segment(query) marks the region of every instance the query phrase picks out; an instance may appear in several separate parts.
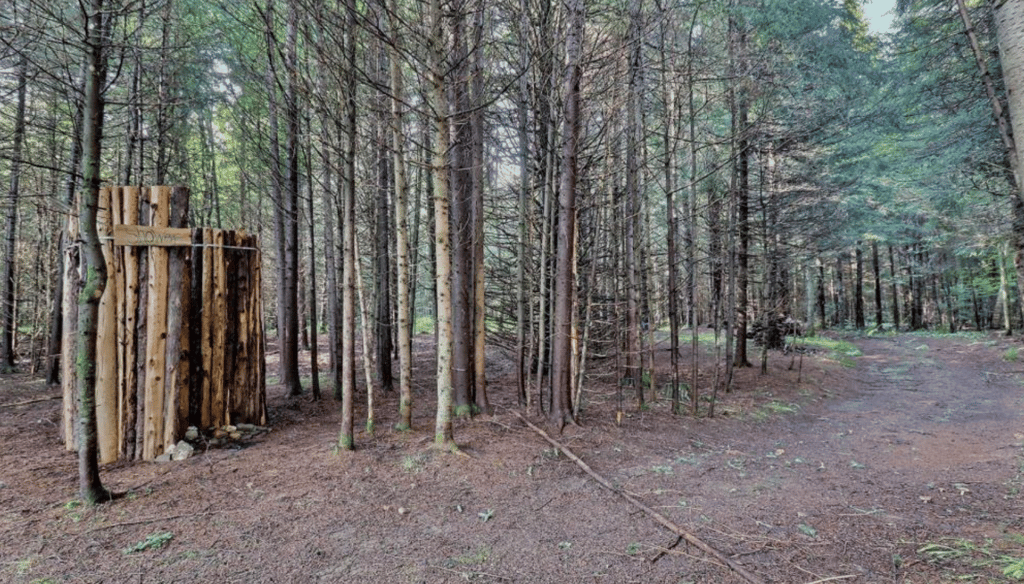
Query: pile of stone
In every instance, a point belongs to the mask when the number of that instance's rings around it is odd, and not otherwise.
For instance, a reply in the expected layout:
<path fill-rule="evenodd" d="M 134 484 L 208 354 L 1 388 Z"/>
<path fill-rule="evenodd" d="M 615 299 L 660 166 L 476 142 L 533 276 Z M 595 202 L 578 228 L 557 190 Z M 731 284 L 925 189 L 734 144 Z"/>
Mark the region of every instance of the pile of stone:
<path fill-rule="evenodd" d="M 201 433 L 197 427 L 189 426 L 186 431 L 184 439 L 173 446 L 168 448 L 166 452 L 155 459 L 156 462 L 182 461 L 191 457 L 197 446 L 212 447 L 219 447 L 247 440 L 264 433 L 270 432 L 270 428 L 251 424 L 238 424 L 209 428 L 207 433 Z"/>

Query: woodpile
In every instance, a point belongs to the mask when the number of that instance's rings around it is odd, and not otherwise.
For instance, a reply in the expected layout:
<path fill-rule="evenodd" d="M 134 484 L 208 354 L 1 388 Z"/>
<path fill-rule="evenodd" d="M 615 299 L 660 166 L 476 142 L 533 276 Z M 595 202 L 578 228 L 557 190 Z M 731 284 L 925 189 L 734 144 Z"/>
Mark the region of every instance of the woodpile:
<path fill-rule="evenodd" d="M 98 223 L 108 275 L 98 317 L 96 405 L 100 461 L 154 459 L 175 447 L 190 426 L 208 428 L 236 424 L 266 424 L 264 342 L 260 296 L 261 262 L 257 238 L 240 232 L 206 229 L 187 229 L 189 191 L 180 187 L 115 187 L 102 190 Z M 69 450 L 75 450 L 77 291 L 81 277 L 76 244 L 66 248 L 62 385 L 64 394 L 62 435 Z M 69 221 L 69 241 L 78 242 L 77 217 Z"/>

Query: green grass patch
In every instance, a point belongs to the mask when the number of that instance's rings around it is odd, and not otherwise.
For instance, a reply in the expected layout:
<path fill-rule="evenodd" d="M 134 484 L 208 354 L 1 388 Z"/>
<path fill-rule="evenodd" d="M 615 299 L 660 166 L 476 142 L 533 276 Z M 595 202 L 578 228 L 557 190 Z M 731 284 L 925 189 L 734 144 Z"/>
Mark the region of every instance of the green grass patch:
<path fill-rule="evenodd" d="M 759 408 L 751 412 L 750 415 L 755 421 L 765 421 L 774 416 L 799 412 L 800 408 L 799 404 L 781 402 L 777 400 L 772 400 Z"/>
<path fill-rule="evenodd" d="M 429 316 L 417 316 L 414 321 L 413 328 L 413 335 L 420 334 L 433 333 L 435 324 L 433 318 Z"/>
<path fill-rule="evenodd" d="M 452 558 L 446 562 L 449 567 L 477 565 L 485 563 L 490 557 L 492 551 L 489 546 L 481 546 L 480 548 Z"/>
<path fill-rule="evenodd" d="M 427 456 L 423 454 L 417 455 L 406 455 L 402 457 L 401 464 L 401 469 L 408 473 L 418 473 L 422 471 L 427 460 Z"/>
<path fill-rule="evenodd" d="M 141 541 L 123 550 L 123 553 L 128 554 L 145 551 L 153 549 L 159 549 L 163 547 L 173 539 L 173 533 L 169 532 L 160 532 L 151 534 Z"/>
<path fill-rule="evenodd" d="M 956 580 L 981 580 L 999 576 L 1011 581 L 1024 581 L 1024 549 L 1020 549 L 1021 539 L 1017 534 L 1009 534 L 1001 540 L 987 538 L 980 544 L 965 538 L 944 538 L 937 541 L 924 543 L 916 549 L 916 553 L 931 564 L 940 566 Z"/>
<path fill-rule="evenodd" d="M 845 367 L 853 367 L 856 365 L 855 358 L 862 356 L 863 352 L 849 341 L 822 336 L 810 337 L 793 337 L 787 337 L 787 343 L 806 348 L 811 348 L 830 351 L 829 358 L 838 362 Z"/>

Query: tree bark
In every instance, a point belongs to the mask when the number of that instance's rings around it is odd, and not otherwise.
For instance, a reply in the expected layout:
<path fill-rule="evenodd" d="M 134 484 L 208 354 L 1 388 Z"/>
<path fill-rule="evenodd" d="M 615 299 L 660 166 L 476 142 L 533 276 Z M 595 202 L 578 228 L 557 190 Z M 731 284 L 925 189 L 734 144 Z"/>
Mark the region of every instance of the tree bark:
<path fill-rule="evenodd" d="M 863 258 L 863 254 L 861 242 L 857 242 L 855 249 L 856 276 L 854 296 L 855 316 L 855 325 L 857 329 L 862 329 L 866 327 L 865 316 L 865 310 L 863 288 L 864 273 Z"/>
<path fill-rule="evenodd" d="M 899 291 L 899 286 L 894 254 L 893 245 L 888 245 L 888 252 L 890 268 L 891 284 L 892 308 L 892 313 L 894 326 L 894 330 L 899 330 L 900 326 Z"/>
<path fill-rule="evenodd" d="M 408 189 L 405 160 L 404 106 L 402 101 L 404 96 L 400 52 L 400 41 L 397 0 L 390 0 L 390 52 L 391 120 L 394 176 L 396 239 L 398 335 L 399 373 L 399 419 L 397 430 L 412 430 L 412 408 L 413 400 L 411 384 L 412 368 L 412 326 L 410 278 L 410 253 L 407 210 L 408 204 Z"/>
<path fill-rule="evenodd" d="M 671 392 L 672 412 L 676 414 L 681 413 L 679 336 L 680 336 L 678 253 L 677 240 L 679 225 L 676 213 L 675 192 L 675 148 L 676 124 L 675 89 L 669 79 L 670 72 L 675 68 L 669 65 L 668 52 L 669 17 L 665 8 L 661 6 L 660 23 L 659 46 L 665 120 L 663 124 L 662 138 L 664 145 L 663 174 L 666 210 L 668 281 L 668 312 L 670 335 Z M 691 180 L 690 189 L 694 188 L 694 181 Z M 687 285 L 688 292 L 693 290 Z"/>
<path fill-rule="evenodd" d="M 287 181 L 283 204 L 284 255 L 279 276 L 283 281 L 283 333 L 280 338 L 281 380 L 289 396 L 297 396 L 303 393 L 298 368 L 299 332 L 298 287 L 299 273 L 298 205 L 299 177 L 299 123 L 297 53 L 297 0 L 289 0 L 285 61 L 287 80 L 285 100 L 287 127 L 286 135 Z"/>
<path fill-rule="evenodd" d="M 883 296 L 882 291 L 881 268 L 877 241 L 872 241 L 872 262 L 874 277 L 874 292 L 875 314 L 876 327 L 881 330 L 883 326 Z"/>
<path fill-rule="evenodd" d="M 471 84 L 472 113 L 470 119 L 472 144 L 470 148 L 472 168 L 471 218 L 472 228 L 472 261 L 473 367 L 473 398 L 476 411 L 488 414 L 493 413 L 487 394 L 486 367 L 486 318 L 484 244 L 484 192 L 485 186 L 484 133 L 485 97 L 484 90 L 484 48 L 482 44 L 485 22 L 484 17 L 487 5 L 483 0 L 477 0 L 474 27 L 474 45 Z"/>
<path fill-rule="evenodd" d="M 568 0 L 566 4 L 568 10 L 569 26 L 566 42 L 566 68 L 564 77 L 565 93 L 561 172 L 559 190 L 559 205 L 557 274 L 555 284 L 554 329 L 552 349 L 552 406 L 550 416 L 552 423 L 560 429 L 568 423 L 575 423 L 572 406 L 571 345 L 570 341 L 575 281 L 573 275 L 576 211 L 577 163 L 581 122 L 580 99 L 580 86 L 582 75 L 581 57 L 585 16 L 585 5 L 583 0 Z"/>
<path fill-rule="evenodd" d="M 375 340 L 377 377 L 384 392 L 393 392 L 391 293 L 391 255 L 390 250 L 392 218 L 390 196 L 390 169 L 387 143 L 390 137 L 385 104 L 381 103 L 380 109 L 377 113 L 376 133 L 377 149 L 376 155 L 377 173 L 376 219 L 376 234 L 374 252 L 375 291 L 374 334 Z M 382 77 L 386 75 L 386 71 L 380 71 Z"/>
<path fill-rule="evenodd" d="M 1024 72 L 1024 5 L 1018 0 L 1000 0 L 995 3 L 994 12 L 997 39 L 1009 112 L 1005 112 L 1002 101 L 999 97 L 985 57 L 979 44 L 973 23 L 964 0 L 956 0 L 957 8 L 966 31 L 993 113 L 1016 183 L 1016 195 L 1019 201 L 1024 202 L 1020 164 L 1020 154 L 1017 150 L 1015 137 L 1024 136 Z"/>
<path fill-rule="evenodd" d="M 998 0 L 994 6 L 994 17 L 1009 116 L 1009 120 L 1012 130 L 1008 132 L 1006 126 L 1006 116 L 999 111 L 1000 100 L 991 97 L 992 90 L 988 89 L 1007 152 L 1007 158 L 1015 180 L 1015 192 L 1013 228 L 1013 240 L 1015 247 L 1015 265 L 1018 283 L 1018 294 L 1024 307 L 1024 171 L 1021 167 L 1021 161 L 1024 156 L 1020 151 L 1021 138 L 1024 134 L 1024 3 L 1019 0 Z M 962 5 L 964 0 L 957 0 L 961 7 L 961 14 L 967 14 Z"/>
<path fill-rule="evenodd" d="M 736 150 L 736 186 L 734 193 L 736 200 L 736 217 L 737 229 L 735 303 L 735 349 L 733 361 L 735 367 L 751 367 L 747 354 L 747 340 L 749 265 L 750 230 L 749 219 L 749 149 L 750 145 L 749 96 L 746 86 L 747 80 L 747 34 L 743 24 L 738 24 L 732 18 L 735 47 L 735 55 L 739 87 L 736 91 L 736 106 L 734 112 L 734 126 Z"/>
<path fill-rule="evenodd" d="M 628 287 L 627 294 L 627 318 L 626 375 L 635 390 L 638 411 L 645 406 L 640 340 L 640 300 L 641 284 L 640 279 L 641 263 L 638 257 L 638 238 L 640 210 L 640 171 L 639 160 L 642 135 L 640 107 L 641 95 L 642 53 L 641 26 L 642 0 L 631 0 L 630 4 L 628 85 L 626 99 L 626 184 L 624 218 L 626 222 L 625 254 Z"/>
<path fill-rule="evenodd" d="M 19 197 L 20 190 L 21 159 L 25 134 L 27 75 L 27 53 L 23 51 L 19 60 L 16 76 L 17 92 L 17 100 L 10 170 L 10 186 L 7 199 L 6 237 L 5 241 L 2 298 L 0 302 L 0 372 L 7 373 L 13 372 L 16 367 L 15 344 L 16 329 L 15 316 L 15 291 L 16 287 L 15 272 Z"/>
<path fill-rule="evenodd" d="M 98 313 L 99 303 L 107 282 L 107 267 L 102 251 L 97 228 L 97 220 L 101 177 L 100 170 L 105 101 L 102 93 L 107 81 L 107 59 L 108 33 L 113 15 L 105 13 L 103 0 L 93 0 L 89 5 L 82 4 L 88 67 L 86 78 L 84 101 L 83 154 L 83 187 L 79 207 L 79 220 L 81 272 L 83 276 L 79 284 L 76 369 L 78 401 L 79 488 L 82 499 L 91 504 L 108 500 L 111 496 L 101 483 L 99 472 L 96 403 L 97 364 L 96 360 Z"/>
<path fill-rule="evenodd" d="M 448 116 L 445 87 L 445 28 L 442 15 L 441 0 L 431 0 L 429 4 L 430 42 L 430 70 L 431 90 L 429 98 L 435 121 L 436 137 L 432 159 L 436 261 L 437 344 L 436 373 L 437 406 L 434 441 L 435 446 L 442 448 L 454 448 L 454 440 L 452 420 L 452 344 L 451 251 L 449 220 L 448 162 L 446 158 L 449 147 L 449 135 Z"/>
<path fill-rule="evenodd" d="M 342 422 L 337 447 L 342 450 L 352 450 L 354 446 L 354 402 L 356 382 L 355 346 L 356 321 L 355 316 L 356 307 L 355 202 L 355 153 L 357 129 L 356 102 L 356 51 L 355 0 L 346 0 L 345 69 L 343 77 L 342 101 L 344 105 L 344 115 L 342 135 L 343 153 L 342 223 L 341 228 L 343 247 L 341 361 Z"/>
<path fill-rule="evenodd" d="M 527 72 L 530 66 L 530 52 L 528 47 L 529 31 L 529 0 L 521 0 L 518 25 L 519 61 L 521 72 L 519 79 L 517 110 L 519 149 L 519 167 L 520 173 L 518 201 L 517 278 L 516 372 L 518 404 L 529 409 L 531 393 L 527 391 L 526 352 L 527 328 L 527 289 L 526 274 L 527 252 L 528 206 L 532 198 L 532 184 L 529 152 L 530 148 L 529 131 L 530 92 Z"/>
<path fill-rule="evenodd" d="M 465 22 L 468 0 L 456 0 L 451 7 L 451 35 L 450 66 L 453 76 L 448 87 L 451 122 L 450 176 L 452 269 L 452 319 L 453 335 L 452 378 L 454 397 L 454 412 L 457 417 L 470 417 L 474 408 L 473 384 L 474 377 L 473 364 L 473 298 L 472 195 L 473 187 L 471 147 L 473 139 L 470 118 L 471 101 L 469 84 L 470 58 Z"/>

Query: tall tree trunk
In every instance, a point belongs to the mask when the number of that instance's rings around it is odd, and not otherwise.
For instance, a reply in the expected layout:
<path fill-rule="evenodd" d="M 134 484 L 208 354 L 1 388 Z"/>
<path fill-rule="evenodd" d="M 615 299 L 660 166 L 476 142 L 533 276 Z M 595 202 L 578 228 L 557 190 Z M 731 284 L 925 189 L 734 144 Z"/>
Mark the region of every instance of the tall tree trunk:
<path fill-rule="evenodd" d="M 275 30 L 275 0 L 268 0 L 264 11 L 267 60 L 268 65 L 264 81 L 267 94 L 269 146 L 270 185 L 273 210 L 275 249 L 278 268 L 276 287 L 276 328 L 279 345 L 283 346 L 285 325 L 287 319 L 285 307 L 285 278 L 285 256 L 284 182 L 281 170 L 277 92 L 277 56 L 278 49 Z M 286 377 L 285 360 L 279 359 L 279 376 L 282 380 Z M 163 147 L 161 144 L 158 148 L 158 169 L 160 157 L 159 153 Z"/>
<path fill-rule="evenodd" d="M 171 65 L 171 23 L 174 4 L 173 0 L 166 0 L 161 16 L 161 38 L 160 59 L 158 75 L 158 103 L 156 109 L 156 160 L 155 177 L 157 185 L 166 185 L 167 181 L 168 159 L 168 145 L 171 122 L 170 117 L 174 107 L 171 97 L 170 78 L 168 70 Z M 267 17 L 272 24 L 271 10 L 273 0 L 268 0 L 268 10 Z M 268 28 L 267 32 L 269 36 L 271 28 Z"/>
<path fill-rule="evenodd" d="M 526 354 L 527 326 L 527 284 L 526 279 L 527 247 L 528 206 L 532 198 L 532 184 L 529 152 L 530 148 L 529 129 L 530 92 L 527 72 L 530 66 L 529 35 L 529 0 L 521 0 L 517 40 L 519 44 L 520 58 L 519 94 L 517 104 L 519 151 L 519 165 L 520 175 L 518 199 L 517 279 L 517 314 L 516 363 L 517 393 L 519 405 L 530 408 L 530 393 L 527 389 Z"/>
<path fill-rule="evenodd" d="M 85 88 L 83 121 L 83 185 L 78 212 L 81 243 L 81 278 L 78 294 L 78 320 L 76 366 L 78 402 L 79 487 L 82 499 L 91 504 L 109 500 L 110 494 L 101 484 L 98 463 L 98 445 L 96 412 L 97 342 L 98 308 L 107 281 L 107 267 L 102 251 L 97 228 L 97 221 L 101 178 L 100 167 L 105 103 L 103 93 L 107 78 L 107 49 L 109 41 L 108 32 L 112 25 L 113 14 L 105 12 L 103 0 L 93 0 L 89 5 L 82 4 L 88 67 Z"/>
<path fill-rule="evenodd" d="M 324 186 L 321 203 L 324 210 L 324 255 L 327 280 L 326 289 L 328 312 L 329 341 L 328 345 L 329 367 L 332 371 L 333 385 L 332 393 L 335 399 L 341 399 L 341 361 L 339 357 L 340 349 L 341 318 L 339 297 L 340 293 L 338 285 L 338 253 L 336 241 L 336 210 L 339 204 L 334 185 L 334 174 L 331 153 L 336 143 L 332 138 L 330 114 L 325 111 L 321 113 L 321 159 L 324 175 L 323 182 Z M 321 70 L 325 68 L 325 60 L 321 60 Z"/>
<path fill-rule="evenodd" d="M 874 278 L 874 292 L 875 314 L 876 327 L 881 330 L 883 326 L 883 298 L 882 291 L 881 268 L 877 241 L 872 240 L 872 262 Z"/>
<path fill-rule="evenodd" d="M 893 246 L 889 244 L 888 252 L 890 268 L 891 284 L 892 308 L 892 314 L 894 326 L 894 330 L 898 331 L 900 327 L 899 286 Z"/>
<path fill-rule="evenodd" d="M 15 291 L 16 285 L 15 272 L 19 196 L 22 152 L 25 134 L 27 75 L 27 52 L 22 51 L 17 68 L 16 80 L 17 86 L 17 100 L 10 170 L 10 186 L 7 199 L 8 208 L 6 221 L 2 300 L 0 300 L 0 372 L 9 373 L 14 371 L 16 366 L 15 345 Z"/>
<path fill-rule="evenodd" d="M 996 30 L 1000 53 L 1000 61 L 1003 73 L 1003 82 L 1007 89 L 1007 102 L 1012 130 L 1012 135 L 1018 139 L 1014 144 L 1012 161 L 1016 160 L 1014 167 L 1019 198 L 1024 202 L 1024 177 L 1019 163 L 1023 157 L 1019 150 L 1020 139 L 1024 134 L 1024 4 L 1018 0 L 1002 0 L 994 3 Z"/>
<path fill-rule="evenodd" d="M 310 347 L 311 383 L 312 400 L 321 400 L 321 391 L 319 377 L 319 346 L 318 342 L 319 334 L 317 287 L 317 260 L 316 247 L 314 192 L 314 178 L 312 164 L 313 153 L 311 119 L 307 117 L 306 132 L 307 155 L 306 160 L 306 171 L 308 202 L 309 264 L 310 275 L 309 286 L 309 313 L 311 341 Z M 327 215 L 331 215 L 331 210 L 327 209 Z"/>
<path fill-rule="evenodd" d="M 445 84 L 446 61 L 444 57 L 445 45 L 445 31 L 440 0 L 430 0 L 429 6 L 430 40 L 430 74 L 431 82 L 430 103 L 436 123 L 436 141 L 433 152 L 434 211 L 436 258 L 437 347 L 436 368 L 437 410 L 436 414 L 434 444 L 442 448 L 454 448 L 452 416 L 452 343 L 451 250 L 449 219 L 448 162 L 446 158 L 449 148 L 449 131 Z"/>
<path fill-rule="evenodd" d="M 342 217 L 343 259 L 341 357 L 342 417 L 338 446 L 342 450 L 352 450 L 354 446 L 354 402 L 356 382 L 355 346 L 356 319 L 355 315 L 356 307 L 355 202 L 355 153 L 357 129 L 356 122 L 356 29 L 355 20 L 356 0 L 346 0 L 346 29 L 344 47 L 346 67 L 343 76 L 342 101 L 344 105 L 344 115 L 342 137 L 344 158 L 343 162 Z"/>
<path fill-rule="evenodd" d="M 469 83 L 470 68 L 468 43 L 465 23 L 468 0 L 456 0 L 452 5 L 452 24 L 450 60 L 453 76 L 448 87 L 451 116 L 451 167 L 449 171 L 451 196 L 452 294 L 453 359 L 452 369 L 455 415 L 459 417 L 472 416 L 474 403 L 473 394 L 473 303 L 472 192 L 472 132 L 470 120 L 471 105 Z"/>
<path fill-rule="evenodd" d="M 668 275 L 668 312 L 670 335 L 671 395 L 673 413 L 677 414 L 681 413 L 679 335 L 680 318 L 678 305 L 679 289 L 677 238 L 679 228 L 675 200 L 675 147 L 676 123 L 675 88 L 671 85 L 670 74 L 674 67 L 670 67 L 667 51 L 669 19 L 667 11 L 661 6 L 659 44 L 665 119 L 663 126 L 662 138 L 664 145 L 663 175 L 666 203 L 667 251 Z M 695 183 L 691 177 L 691 190 Z"/>
<path fill-rule="evenodd" d="M 374 254 L 375 288 L 375 309 L 374 320 L 377 376 L 384 392 L 389 393 L 393 391 L 391 293 L 391 254 L 390 250 L 392 218 L 390 196 L 390 168 L 387 142 L 390 138 L 385 104 L 383 98 L 377 113 L 376 134 L 377 145 L 376 160 L 377 168 L 376 233 Z M 379 72 L 382 77 L 387 74 L 385 70 Z M 378 53 L 378 59 L 383 57 Z"/>
<path fill-rule="evenodd" d="M 696 123 L 697 113 L 695 99 L 695 86 L 696 76 L 693 64 L 693 48 L 699 10 L 696 4 L 690 23 L 687 40 L 688 57 L 687 62 L 688 124 L 689 154 L 688 223 L 686 239 L 687 251 L 687 304 L 689 312 L 688 322 L 691 329 L 690 403 L 692 415 L 697 415 L 699 406 L 698 370 L 699 366 L 699 344 L 697 298 L 698 283 L 697 274 L 698 199 L 699 187 L 697 176 L 698 168 L 697 164 L 698 150 L 696 139 Z M 715 333 L 717 338 L 718 329 L 717 316 L 712 314 L 712 320 L 715 324 Z"/>
<path fill-rule="evenodd" d="M 958 11 L 965 28 L 992 110 L 1016 183 L 1016 197 L 1024 203 L 1024 193 L 1020 165 L 1020 156 L 1015 139 L 1024 136 L 1024 72 L 1024 5 L 1018 0 L 1001 0 L 994 2 L 994 17 L 1004 84 L 1007 90 L 1007 102 L 1009 113 L 1004 110 L 1002 101 L 999 97 L 984 54 L 979 44 L 974 26 L 964 0 L 956 0 Z"/>
<path fill-rule="evenodd" d="M 736 65 L 739 86 L 736 91 L 736 103 L 734 113 L 734 126 L 736 150 L 736 186 L 734 193 L 736 204 L 737 237 L 736 258 L 735 351 L 733 357 L 734 367 L 751 367 L 747 354 L 747 339 L 749 267 L 750 228 L 749 221 L 749 168 L 750 148 L 749 95 L 746 87 L 747 65 L 747 35 L 744 24 L 735 22 L 735 19 L 729 19 L 733 26 Z"/>
<path fill-rule="evenodd" d="M 410 265 L 410 257 L 407 210 L 408 204 L 408 188 L 405 163 L 404 96 L 400 54 L 400 42 L 397 0 L 390 0 L 390 54 L 391 120 L 394 176 L 396 239 L 398 332 L 399 374 L 399 387 L 400 397 L 398 430 L 408 430 L 412 429 L 412 390 L 411 386 L 412 364 Z"/>
<path fill-rule="evenodd" d="M 865 318 L 865 311 L 863 289 L 864 272 L 861 242 L 857 242 L 855 249 L 856 276 L 854 296 L 855 316 L 855 325 L 857 329 L 862 329 L 866 327 Z"/>
<path fill-rule="evenodd" d="M 473 62 L 472 66 L 471 89 L 472 112 L 470 118 L 472 144 L 470 148 L 472 169 L 471 217 L 472 231 L 472 261 L 473 367 L 473 390 L 474 406 L 477 411 L 489 414 L 493 413 L 487 395 L 486 368 L 486 319 L 484 245 L 484 191 L 485 187 L 484 158 L 484 111 L 486 97 L 484 93 L 484 49 L 482 43 L 487 3 L 478 0 L 475 6 Z"/>
<path fill-rule="evenodd" d="M 280 276 L 283 281 L 283 333 L 280 337 L 281 380 L 289 397 L 303 394 L 298 368 L 299 332 L 300 317 L 298 309 L 299 258 L 298 219 L 299 161 L 299 122 L 297 54 L 298 0 L 289 0 L 285 61 L 287 80 L 285 101 L 287 126 L 286 133 L 287 181 L 283 205 L 284 255 Z"/>
<path fill-rule="evenodd" d="M 139 184 L 143 179 L 143 162 L 144 158 L 141 146 L 143 117 L 141 100 L 143 67 L 142 54 L 142 31 L 146 16 L 146 2 L 143 0 L 138 3 L 137 20 L 135 28 L 132 51 L 133 55 L 132 72 L 128 102 L 128 127 L 125 136 L 126 142 L 124 172 L 121 185 L 131 185 L 133 176 L 137 176 Z M 134 162 L 137 147 L 138 151 L 139 168 L 135 174 Z"/>
<path fill-rule="evenodd" d="M 627 295 L 627 349 L 626 360 L 627 376 L 635 389 L 638 409 L 643 409 L 645 401 L 642 370 L 642 359 L 640 343 L 640 294 L 641 290 L 640 273 L 642 266 L 638 254 L 638 237 L 640 214 L 640 148 L 642 137 L 641 119 L 642 31 L 642 0 L 631 0 L 630 5 L 628 84 L 626 99 L 626 185 L 624 218 L 626 222 L 625 255 L 628 286 Z"/>
<path fill-rule="evenodd" d="M 846 262 L 845 253 L 841 252 L 836 256 L 835 271 L 835 289 L 834 293 L 835 305 L 835 324 L 839 326 L 846 326 L 848 319 L 848 307 L 845 283 L 845 272 Z"/>
<path fill-rule="evenodd" d="M 980 50 L 964 0 L 956 0 L 960 14 L 965 25 L 1004 145 L 1007 161 L 1014 179 L 1014 219 L 1012 225 L 1013 234 L 1012 238 L 1015 248 L 1015 266 L 1022 309 L 1024 306 L 1024 207 L 1024 170 L 1021 166 L 1024 155 L 1020 150 L 1021 138 L 1024 134 L 1024 3 L 1019 0 L 998 0 L 993 3 L 994 19 L 1008 112 L 1003 110 L 1001 101 L 995 90 L 984 55 Z"/>
<path fill-rule="evenodd" d="M 564 125 L 562 141 L 562 159 L 559 192 L 559 206 L 557 274 L 555 284 L 554 329 L 552 349 L 552 406 L 550 416 L 552 423 L 560 429 L 567 423 L 574 423 L 572 404 L 571 345 L 570 341 L 574 293 L 573 260 L 575 253 L 575 242 L 577 167 L 581 121 L 580 100 L 580 84 L 582 76 L 581 58 L 585 15 L 585 5 L 583 0 L 567 0 L 569 27 L 566 42 L 566 66 L 564 78 Z"/>
<path fill-rule="evenodd" d="M 828 327 L 828 322 L 826 316 L 826 302 L 825 279 L 825 270 L 824 263 L 819 259 L 816 260 L 817 266 L 817 301 L 818 317 L 820 328 L 824 330 Z"/>

